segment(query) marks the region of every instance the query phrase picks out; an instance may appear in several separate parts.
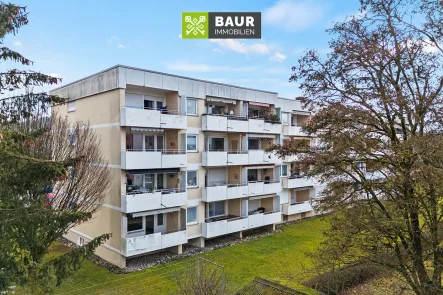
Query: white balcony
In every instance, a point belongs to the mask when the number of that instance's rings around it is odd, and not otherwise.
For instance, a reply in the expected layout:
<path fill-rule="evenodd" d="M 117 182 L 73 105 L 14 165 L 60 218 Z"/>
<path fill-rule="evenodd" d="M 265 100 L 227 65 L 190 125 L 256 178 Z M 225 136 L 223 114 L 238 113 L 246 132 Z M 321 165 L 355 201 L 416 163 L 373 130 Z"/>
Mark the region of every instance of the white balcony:
<path fill-rule="evenodd" d="M 287 178 L 283 178 L 283 185 L 282 183 L 283 188 L 288 189 L 303 187 L 312 186 L 313 184 L 313 180 L 312 178 L 302 177 L 297 178 L 289 177 Z"/>
<path fill-rule="evenodd" d="M 278 223 L 282 222 L 281 221 L 281 212 L 265 212 L 263 216 L 263 223 L 264 225 L 268 225 Z"/>
<path fill-rule="evenodd" d="M 177 111 L 173 111 L 169 110 L 165 111 L 146 109 L 141 108 L 129 107 L 123 106 L 120 110 L 120 122 L 121 126 L 153 127 L 154 128 L 179 129 L 187 129 L 187 116 L 179 114 Z"/>
<path fill-rule="evenodd" d="M 302 202 L 293 204 L 283 204 L 283 214 L 286 215 L 290 215 L 297 214 L 301 213 L 308 212 L 312 211 L 313 209 L 311 205 L 310 201 L 304 201 L 306 202 Z"/>
<path fill-rule="evenodd" d="M 203 115 L 202 118 L 202 130 L 205 131 L 218 131 L 227 132 L 228 122 L 228 120 L 226 116 L 208 115 Z"/>
<path fill-rule="evenodd" d="M 185 188 L 182 188 L 178 189 L 163 189 L 161 190 L 162 206 L 164 209 L 164 206 L 169 207 L 174 207 L 183 206 L 187 204 L 187 192 Z"/>
<path fill-rule="evenodd" d="M 141 191 L 134 191 L 130 194 L 122 195 L 122 199 L 121 204 L 123 212 L 128 213 L 153 210 L 168 207 L 174 207 L 183 206 L 187 204 L 187 194 L 186 189 L 164 189 L 160 190 L 156 190 L 155 192 L 151 192 L 147 190 Z"/>
<path fill-rule="evenodd" d="M 227 185 L 215 185 L 213 186 L 209 186 L 203 187 L 202 194 L 202 200 L 205 202 L 211 202 L 215 201 L 226 200 L 227 197 L 228 187 Z"/>
<path fill-rule="evenodd" d="M 281 192 L 282 188 L 279 179 L 278 181 L 274 181 L 264 182 L 263 189 L 263 194 L 275 194 Z"/>
<path fill-rule="evenodd" d="M 243 198 L 248 196 L 248 185 L 246 184 L 240 184 L 236 185 L 234 184 L 230 184 L 232 185 L 228 185 L 227 192 L 227 199 L 230 199 Z"/>
<path fill-rule="evenodd" d="M 264 152 L 264 156 L 263 161 L 264 163 L 273 164 L 280 164 L 282 163 L 282 159 L 278 157 L 278 155 L 276 153 L 272 152 Z"/>
<path fill-rule="evenodd" d="M 127 257 L 164 249 L 175 246 L 187 243 L 187 234 L 186 230 L 182 230 L 174 232 L 162 234 L 163 233 L 157 233 L 141 236 L 129 238 L 122 238 L 122 251 L 123 255 Z"/>
<path fill-rule="evenodd" d="M 297 155 L 288 155 L 290 156 L 286 156 L 283 158 L 283 162 L 295 162 L 299 161 L 299 156 Z"/>
<path fill-rule="evenodd" d="M 264 124 L 265 124 L 264 120 L 256 119 L 249 119 L 248 122 L 248 132 L 253 133 L 264 133 Z"/>
<path fill-rule="evenodd" d="M 202 224 L 202 236 L 205 238 L 210 238 L 214 237 L 228 234 L 228 221 L 226 220 L 221 220 L 219 221 L 215 221 L 206 223 L 206 222 Z"/>
<path fill-rule="evenodd" d="M 228 161 L 228 152 L 226 151 L 204 151 L 202 154 L 202 165 L 205 166 L 226 166 Z"/>
<path fill-rule="evenodd" d="M 263 133 L 272 134 L 280 134 L 282 129 L 282 124 L 278 123 L 274 123 L 264 122 L 263 131 Z"/>
<path fill-rule="evenodd" d="M 248 216 L 248 227 L 250 228 L 254 228 L 259 227 L 264 225 L 264 217 L 263 219 L 264 213 L 257 213 Z"/>
<path fill-rule="evenodd" d="M 227 232 L 230 233 L 241 232 L 239 231 L 247 230 L 249 226 L 248 225 L 248 218 L 246 217 L 239 217 L 236 219 L 229 219 L 227 222 Z"/>
<path fill-rule="evenodd" d="M 249 150 L 248 153 L 249 164 L 263 164 L 264 162 L 264 150 Z"/>
<path fill-rule="evenodd" d="M 305 136 L 305 134 L 301 132 L 301 127 L 299 126 L 292 126 L 284 125 L 283 128 L 283 135 L 286 136 Z"/>
<path fill-rule="evenodd" d="M 247 151 L 228 151 L 227 160 L 227 164 L 230 165 L 248 165 L 249 163 L 249 156 Z"/>
<path fill-rule="evenodd" d="M 121 168 L 126 170 L 133 169 L 143 169 L 166 168 L 178 168 L 187 166 L 187 156 L 185 151 L 173 150 L 167 150 L 163 151 L 121 151 Z"/>
<path fill-rule="evenodd" d="M 248 120 L 245 118 L 236 118 L 236 119 L 228 117 L 227 126 L 227 131 L 230 132 L 242 132 L 246 133 L 249 131 L 249 127 Z"/>
<path fill-rule="evenodd" d="M 262 181 L 257 181 L 253 182 L 248 182 L 248 195 L 251 196 L 263 195 L 264 193 L 264 182 Z"/>
<path fill-rule="evenodd" d="M 123 212 L 130 213 L 142 211 L 154 210 L 163 207 L 161 206 L 162 200 L 162 195 L 160 191 L 156 191 L 155 193 L 148 192 L 144 193 L 138 193 L 122 195 L 122 204 L 121 204 Z"/>
<path fill-rule="evenodd" d="M 281 221 L 281 212 L 267 212 L 263 213 L 258 213 L 252 214 L 248 216 L 249 224 L 249 228 L 255 228 L 257 227 L 269 225 L 282 222 Z"/>

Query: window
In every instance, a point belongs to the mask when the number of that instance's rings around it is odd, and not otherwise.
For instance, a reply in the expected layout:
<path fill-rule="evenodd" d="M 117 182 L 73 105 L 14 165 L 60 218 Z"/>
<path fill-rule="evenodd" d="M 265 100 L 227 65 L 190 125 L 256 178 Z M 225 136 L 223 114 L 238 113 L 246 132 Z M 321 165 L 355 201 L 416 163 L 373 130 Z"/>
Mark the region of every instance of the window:
<path fill-rule="evenodd" d="M 67 112 L 72 112 L 76 111 L 76 102 L 74 101 L 70 101 L 72 102 L 68 102 L 67 107 Z"/>
<path fill-rule="evenodd" d="M 197 213 L 198 215 L 197 211 L 198 207 L 188 207 L 187 210 L 187 224 L 191 224 L 196 223 L 198 222 Z"/>
<path fill-rule="evenodd" d="M 161 213 L 157 215 L 157 226 L 162 226 L 164 223 L 164 215 L 165 214 Z"/>
<path fill-rule="evenodd" d="M 187 135 L 187 151 L 195 152 L 199 151 L 197 149 L 198 136 L 196 135 Z"/>
<path fill-rule="evenodd" d="M 219 202 L 214 202 L 208 203 L 208 216 L 209 218 L 217 216 L 225 215 L 225 202 L 223 201 L 217 201 Z"/>
<path fill-rule="evenodd" d="M 260 140 L 255 138 L 249 138 L 248 142 L 248 146 L 250 150 L 256 150 L 260 149 Z"/>
<path fill-rule="evenodd" d="M 212 151 L 222 151 L 226 150 L 224 148 L 225 139 L 223 138 L 210 138 L 209 145 L 209 150 Z"/>
<path fill-rule="evenodd" d="M 284 164 L 281 166 L 281 176 L 288 176 L 288 165 Z"/>
<path fill-rule="evenodd" d="M 133 217 L 130 215 L 128 215 L 127 220 L 127 231 L 129 232 L 133 231 L 142 230 L 143 228 L 143 217 Z"/>
<path fill-rule="evenodd" d="M 84 238 L 83 237 L 79 237 L 78 241 L 78 245 L 81 246 L 85 245 L 84 244 Z"/>
<path fill-rule="evenodd" d="M 195 99 L 189 99 L 188 97 L 187 102 L 187 114 L 190 115 L 197 115 L 197 100 Z"/>
<path fill-rule="evenodd" d="M 282 124 L 284 125 L 288 125 L 289 123 L 289 113 L 283 112 L 282 111 L 281 116 Z"/>
<path fill-rule="evenodd" d="M 188 187 L 198 187 L 198 171 L 188 171 L 187 174 L 187 179 Z"/>

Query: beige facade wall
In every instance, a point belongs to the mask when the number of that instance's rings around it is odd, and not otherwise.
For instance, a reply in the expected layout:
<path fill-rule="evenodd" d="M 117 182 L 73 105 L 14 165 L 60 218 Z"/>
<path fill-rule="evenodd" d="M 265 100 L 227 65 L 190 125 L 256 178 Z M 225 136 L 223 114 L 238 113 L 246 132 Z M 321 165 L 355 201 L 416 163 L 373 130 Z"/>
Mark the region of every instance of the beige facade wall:
<path fill-rule="evenodd" d="M 265 208 L 265 212 L 274 211 L 274 198 L 263 198 L 265 199 L 261 199 L 261 207 L 263 207 Z"/>
<path fill-rule="evenodd" d="M 75 100 L 76 111 L 67 113 L 67 104 L 53 106 L 53 112 L 54 112 L 62 116 L 67 116 L 69 120 L 74 122 L 78 121 L 89 122 L 90 125 L 94 125 L 116 123 L 120 123 L 120 110 L 121 100 L 124 100 L 124 89 L 117 89 L 102 93 L 89 97 L 82 98 Z"/>
<path fill-rule="evenodd" d="M 231 199 L 229 200 L 228 201 L 228 213 L 233 215 L 240 216 L 241 216 L 241 199 Z"/>
<path fill-rule="evenodd" d="M 229 166 L 228 169 L 228 183 L 231 184 L 237 184 L 241 183 L 241 174 L 242 176 L 241 170 L 241 166 Z"/>

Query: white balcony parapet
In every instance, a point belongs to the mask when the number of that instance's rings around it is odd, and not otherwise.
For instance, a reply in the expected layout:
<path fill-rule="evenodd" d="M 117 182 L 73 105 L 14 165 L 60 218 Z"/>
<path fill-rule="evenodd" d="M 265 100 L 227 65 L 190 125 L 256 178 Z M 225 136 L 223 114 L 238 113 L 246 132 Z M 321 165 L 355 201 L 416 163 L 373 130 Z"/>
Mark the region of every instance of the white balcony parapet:
<path fill-rule="evenodd" d="M 249 158 L 248 151 L 234 150 L 229 150 L 227 156 L 227 165 L 248 165 L 249 163 Z"/>
<path fill-rule="evenodd" d="M 281 164 L 283 162 L 281 158 L 279 158 L 279 157 L 276 153 L 272 152 L 264 152 L 264 156 L 263 161 L 264 163 L 275 164 Z"/>
<path fill-rule="evenodd" d="M 223 220 L 222 220 L 210 222 L 204 222 L 202 225 L 202 236 L 206 238 L 210 238 L 214 237 L 228 234 L 228 223 L 227 219 Z"/>
<path fill-rule="evenodd" d="M 300 214 L 299 213 L 309 212 L 313 210 L 311 203 L 311 201 L 303 201 L 305 202 L 300 202 L 292 204 L 283 204 L 283 214 L 286 215 Z"/>
<path fill-rule="evenodd" d="M 226 151 L 206 151 L 202 152 L 202 165 L 205 166 L 226 166 L 228 161 L 228 152 Z"/>
<path fill-rule="evenodd" d="M 128 257 L 145 253 L 159 250 L 187 243 L 187 233 L 186 229 L 181 229 L 179 230 L 173 231 L 165 233 L 155 233 L 136 237 L 128 238 L 122 238 L 122 254 L 127 257 Z"/>
<path fill-rule="evenodd" d="M 264 133 L 264 125 L 265 123 L 263 119 L 249 119 L 248 122 L 248 132 L 255 133 Z"/>
<path fill-rule="evenodd" d="M 286 136 L 306 136 L 306 134 L 302 133 L 301 128 L 301 126 L 292 126 L 287 125 L 283 126 L 283 135 Z"/>
<path fill-rule="evenodd" d="M 211 202 L 223 200 L 226 200 L 227 198 L 228 185 L 226 184 L 219 184 L 215 185 L 208 185 L 203 187 L 202 192 L 202 200 L 205 202 Z"/>
<path fill-rule="evenodd" d="M 271 212 L 258 213 L 250 214 L 248 217 L 249 228 L 255 228 L 257 227 L 269 225 L 281 222 L 281 212 L 279 211 L 269 211 Z"/>
<path fill-rule="evenodd" d="M 121 153 L 121 168 L 126 170 L 135 169 L 144 169 L 167 168 L 178 168 L 187 166 L 187 156 L 185 150 L 166 150 L 154 151 L 132 150 L 123 150 Z"/>
<path fill-rule="evenodd" d="M 174 207 L 183 206 L 187 204 L 187 192 L 185 188 L 180 188 L 176 189 L 163 189 L 155 190 L 151 191 L 146 189 L 129 192 L 125 195 L 122 195 L 121 207 L 123 212 L 130 213 L 142 211 L 146 211 L 165 208 L 166 207 Z"/>
<path fill-rule="evenodd" d="M 248 196 L 252 196 L 263 195 L 264 193 L 264 181 L 251 181 L 249 182 L 248 183 Z"/>
<path fill-rule="evenodd" d="M 249 126 L 248 121 L 246 117 L 238 117 L 228 116 L 227 125 L 227 131 L 230 132 L 242 132 L 246 133 L 249 132 Z"/>
<path fill-rule="evenodd" d="M 248 157 L 250 166 L 251 165 L 256 164 L 263 164 L 264 162 L 264 150 L 249 150 L 248 153 L 249 157 Z"/>
<path fill-rule="evenodd" d="M 175 110 L 169 110 L 167 109 L 163 110 L 143 108 L 132 107 L 128 106 L 123 106 L 120 110 L 120 125 L 123 126 L 150 127 L 156 128 L 175 129 L 187 129 L 187 116 Z"/>
<path fill-rule="evenodd" d="M 282 124 L 279 122 L 267 122 L 265 121 L 263 128 L 263 133 L 272 134 L 280 134 L 282 129 Z"/>
<path fill-rule="evenodd" d="M 268 180 L 270 181 L 265 181 L 263 187 L 263 193 L 266 194 L 274 194 L 278 193 L 282 191 L 280 180 Z"/>
<path fill-rule="evenodd" d="M 213 185 L 207 185 L 203 187 L 202 194 L 202 200 L 205 202 L 211 202 L 224 200 L 229 199 L 243 198 L 248 196 L 248 188 L 247 184 L 215 184 Z"/>
<path fill-rule="evenodd" d="M 309 178 L 305 176 L 290 176 L 286 178 L 283 178 L 282 184 L 283 188 L 287 189 L 296 188 L 313 186 L 313 178 Z"/>
<path fill-rule="evenodd" d="M 228 184 L 227 193 L 227 199 L 230 199 L 243 198 L 248 196 L 248 186 L 245 182 L 244 184 Z"/>

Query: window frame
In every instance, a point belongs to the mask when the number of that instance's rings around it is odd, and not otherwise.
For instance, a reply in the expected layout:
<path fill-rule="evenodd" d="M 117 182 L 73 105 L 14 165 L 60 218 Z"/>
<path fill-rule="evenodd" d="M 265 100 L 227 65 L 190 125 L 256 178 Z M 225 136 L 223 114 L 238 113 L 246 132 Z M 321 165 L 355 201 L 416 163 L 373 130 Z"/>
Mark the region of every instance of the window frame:
<path fill-rule="evenodd" d="M 138 232 L 143 231 L 145 230 L 144 225 L 145 221 L 143 216 L 137 217 L 132 217 L 129 213 L 127 216 L 127 223 L 126 230 L 128 234 L 130 233 L 134 233 Z M 132 219 L 141 218 L 141 229 L 131 230 L 129 230 L 129 221 L 130 217 Z"/>
<path fill-rule="evenodd" d="M 198 152 L 198 135 L 196 134 L 187 134 L 186 143 L 186 151 L 189 152 Z M 195 147 L 195 149 L 194 150 L 188 149 L 188 137 L 195 137 L 196 142 Z"/>
<path fill-rule="evenodd" d="M 282 164 L 281 166 L 280 173 L 280 177 L 288 177 L 289 172 L 288 167 L 288 165 L 286 164 Z M 283 175 L 283 167 L 286 167 L 286 175 Z"/>
<path fill-rule="evenodd" d="M 289 124 L 290 113 L 288 112 L 281 112 L 281 119 L 282 125 L 284 125 L 288 126 Z M 285 114 L 287 116 L 286 121 L 285 123 L 283 119 L 283 118 Z"/>
<path fill-rule="evenodd" d="M 221 200 L 221 201 L 208 202 L 207 205 L 207 214 L 208 218 L 213 218 L 222 216 L 226 216 L 226 202 L 225 200 Z M 223 214 L 216 215 L 210 216 L 210 210 L 209 206 L 215 203 L 223 203 Z"/>
<path fill-rule="evenodd" d="M 187 98 L 186 105 L 186 111 L 187 115 L 194 116 L 198 116 L 198 100 L 195 98 Z M 188 112 L 188 102 L 189 102 L 192 101 L 195 103 L 194 110 L 195 113 L 192 113 Z"/>
<path fill-rule="evenodd" d="M 191 207 L 187 207 L 186 216 L 187 214 L 186 219 L 186 224 L 189 225 L 193 225 L 198 224 L 198 206 L 189 206 Z M 196 221 L 188 221 L 188 210 L 191 209 L 195 209 L 196 212 L 195 217 L 196 215 L 195 220 Z"/>
<path fill-rule="evenodd" d="M 186 183 L 188 189 L 189 188 L 198 188 L 199 178 L 198 174 L 198 170 L 188 170 L 187 173 L 187 185 Z M 194 172 L 196 173 L 196 184 L 193 186 L 189 186 L 189 179 L 190 181 L 189 173 L 191 173 Z"/>

